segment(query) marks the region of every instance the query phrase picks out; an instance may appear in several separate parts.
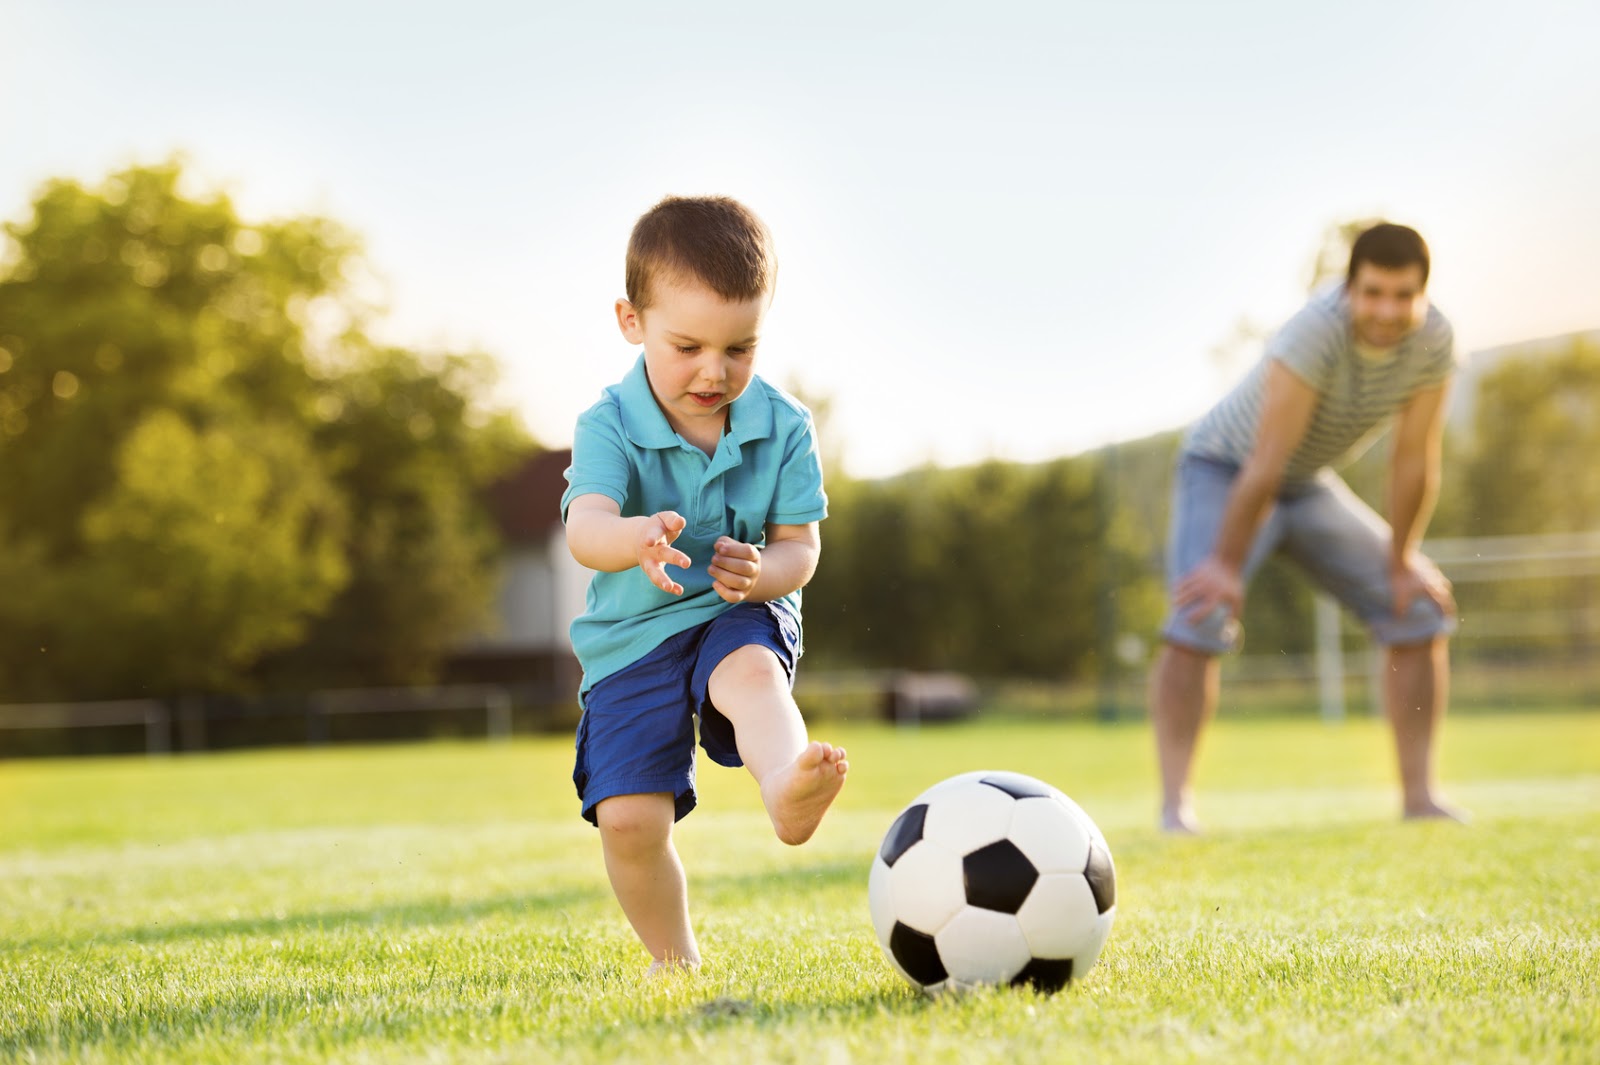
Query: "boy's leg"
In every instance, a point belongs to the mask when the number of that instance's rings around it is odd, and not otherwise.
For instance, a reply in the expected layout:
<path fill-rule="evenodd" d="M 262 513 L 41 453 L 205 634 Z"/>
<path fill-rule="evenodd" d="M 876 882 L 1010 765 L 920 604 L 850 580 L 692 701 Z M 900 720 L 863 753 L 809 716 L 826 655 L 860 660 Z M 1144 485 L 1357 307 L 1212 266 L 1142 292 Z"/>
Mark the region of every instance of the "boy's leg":
<path fill-rule="evenodd" d="M 1465 821 L 1465 814 L 1438 801 L 1435 777 L 1435 741 L 1448 699 L 1448 640 L 1441 636 L 1427 643 L 1390 646 L 1384 685 L 1385 710 L 1394 732 L 1405 818 L 1446 818 Z"/>
<path fill-rule="evenodd" d="M 1220 665 L 1216 656 L 1168 642 L 1163 644 L 1150 676 L 1148 700 L 1157 749 L 1162 791 L 1161 828 L 1167 832 L 1195 834 L 1199 826 L 1194 816 L 1191 774 L 1202 728 L 1215 714 L 1220 684 Z"/>
<path fill-rule="evenodd" d="M 594 810 L 602 838 L 606 869 L 614 892 L 628 920 L 653 957 L 652 971 L 674 966 L 697 967 L 701 961 L 689 918 L 686 877 L 671 837 L 675 816 L 674 797 L 669 793 L 619 795 L 602 800 Z"/>
<path fill-rule="evenodd" d="M 762 799 L 779 839 L 793 846 L 810 838 L 842 786 L 848 767 L 845 749 L 818 742 L 808 742 L 804 722 L 789 690 L 788 674 L 774 651 L 764 645 L 749 644 L 729 652 L 712 670 L 706 689 L 711 703 L 732 724 L 739 756 L 760 785 Z"/>

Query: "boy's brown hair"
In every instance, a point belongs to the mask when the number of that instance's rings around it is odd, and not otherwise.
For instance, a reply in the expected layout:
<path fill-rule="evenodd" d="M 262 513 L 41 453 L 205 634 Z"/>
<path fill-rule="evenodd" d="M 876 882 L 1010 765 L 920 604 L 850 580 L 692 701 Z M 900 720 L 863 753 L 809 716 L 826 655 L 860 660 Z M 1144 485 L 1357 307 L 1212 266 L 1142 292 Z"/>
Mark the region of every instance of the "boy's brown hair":
<path fill-rule="evenodd" d="M 778 268 L 771 233 L 760 219 L 741 203 L 727 197 L 684 197 L 668 196 L 637 220 L 629 241 L 626 262 L 626 296 L 639 312 L 650 306 L 653 285 L 662 280 L 698 280 L 726 301 L 743 302 L 772 292 Z"/>

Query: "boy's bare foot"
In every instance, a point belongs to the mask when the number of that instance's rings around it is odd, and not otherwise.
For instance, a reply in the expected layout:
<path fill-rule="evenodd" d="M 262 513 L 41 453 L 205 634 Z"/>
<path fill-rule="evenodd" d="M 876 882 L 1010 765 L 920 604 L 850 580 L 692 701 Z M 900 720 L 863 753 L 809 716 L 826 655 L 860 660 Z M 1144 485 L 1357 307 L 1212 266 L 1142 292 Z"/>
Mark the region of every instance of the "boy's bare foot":
<path fill-rule="evenodd" d="M 675 957 L 653 960 L 646 973 L 647 979 L 654 979 L 681 974 L 691 974 L 697 971 L 699 967 L 699 960 L 690 961 L 686 959 Z"/>
<path fill-rule="evenodd" d="M 1406 805 L 1403 814 L 1403 820 L 1445 819 L 1464 824 L 1470 823 L 1471 817 L 1467 811 L 1439 803 L 1430 799 L 1423 802 Z"/>
<path fill-rule="evenodd" d="M 779 839 L 787 844 L 796 845 L 806 842 L 814 833 L 825 813 L 840 791 L 849 768 L 845 750 L 825 743 L 812 742 L 788 765 L 771 772 L 760 784 L 761 795 Z"/>

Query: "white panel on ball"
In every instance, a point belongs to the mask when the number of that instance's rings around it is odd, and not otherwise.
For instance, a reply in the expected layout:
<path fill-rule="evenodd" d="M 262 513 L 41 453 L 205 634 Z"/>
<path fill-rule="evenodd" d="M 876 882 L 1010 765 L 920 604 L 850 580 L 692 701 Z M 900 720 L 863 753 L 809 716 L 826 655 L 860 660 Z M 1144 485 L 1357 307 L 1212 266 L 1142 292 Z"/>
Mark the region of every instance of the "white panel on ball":
<path fill-rule="evenodd" d="M 1008 983 L 1031 959 L 1030 949 L 1015 916 L 973 907 L 964 907 L 935 937 L 939 954 L 949 974 L 951 983 L 965 987 Z"/>
<path fill-rule="evenodd" d="M 980 780 L 992 771 L 982 770 L 963 773 L 947 778 L 928 788 L 913 800 L 913 804 L 927 802 L 935 796 L 951 791 L 958 790 L 972 782 Z"/>
<path fill-rule="evenodd" d="M 923 828 L 923 840 L 935 841 L 961 856 L 1007 836 L 1016 799 L 998 789 L 973 781 L 964 785 L 959 791 L 943 792 L 930 804 Z"/>
<path fill-rule="evenodd" d="M 891 878 L 892 870 L 883 861 L 881 857 L 875 857 L 869 876 L 868 894 L 869 908 L 875 931 L 881 944 L 887 949 L 889 945 L 889 936 L 895 921 L 894 901 L 892 895 Z"/>
<path fill-rule="evenodd" d="M 1036 884 L 1016 916 L 1034 957 L 1053 959 L 1073 958 L 1081 971 L 1088 971 L 1088 962 L 1079 960 L 1088 946 L 1097 940 L 1103 943 L 1105 935 L 1101 928 L 1096 903 L 1087 881 L 1081 873 L 1043 875 Z"/>
<path fill-rule="evenodd" d="M 1052 789 L 1057 799 L 1070 810 L 1074 813 L 1088 832 L 1091 838 L 1104 843 L 1104 837 L 1097 824 L 1077 802 L 1057 789 Z"/>
<path fill-rule="evenodd" d="M 1088 859 L 1091 832 L 1083 821 L 1057 799 L 1040 797 L 1017 801 L 1012 817 L 1009 837 L 1028 857 L 1041 873 L 1082 873 Z"/>
<path fill-rule="evenodd" d="M 1116 911 L 1114 907 L 1097 918 L 1093 932 L 1085 946 L 1083 952 L 1074 959 L 1075 972 L 1086 973 L 1096 962 L 1108 938 Z"/>
<path fill-rule="evenodd" d="M 905 852 L 888 871 L 893 914 L 900 921 L 920 931 L 934 935 L 965 904 L 964 879 L 961 858 L 954 852 L 925 838 Z"/>

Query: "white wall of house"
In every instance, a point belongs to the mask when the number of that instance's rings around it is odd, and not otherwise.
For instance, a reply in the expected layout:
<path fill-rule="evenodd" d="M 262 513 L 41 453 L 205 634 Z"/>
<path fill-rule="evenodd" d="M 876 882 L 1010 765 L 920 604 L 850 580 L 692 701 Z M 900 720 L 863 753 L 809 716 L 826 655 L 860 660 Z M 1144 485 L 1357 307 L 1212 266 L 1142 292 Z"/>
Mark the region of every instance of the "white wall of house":
<path fill-rule="evenodd" d="M 501 652 L 571 650 L 567 626 L 583 609 L 590 572 L 573 559 L 559 528 L 545 542 L 512 544 L 503 552 L 500 562 L 494 620 L 485 630 L 466 642 L 464 650 Z"/>

